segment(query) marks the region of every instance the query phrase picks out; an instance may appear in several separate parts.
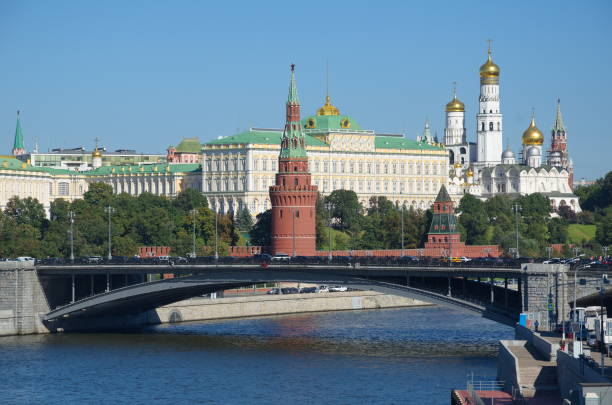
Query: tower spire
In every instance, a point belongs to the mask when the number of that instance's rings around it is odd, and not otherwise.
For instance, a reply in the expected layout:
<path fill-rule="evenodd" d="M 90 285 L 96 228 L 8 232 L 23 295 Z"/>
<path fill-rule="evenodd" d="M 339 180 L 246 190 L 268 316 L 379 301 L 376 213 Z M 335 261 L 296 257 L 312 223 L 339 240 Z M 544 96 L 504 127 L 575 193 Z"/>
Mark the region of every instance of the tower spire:
<path fill-rule="evenodd" d="M 24 146 L 23 134 L 20 122 L 20 112 L 21 111 L 17 110 L 17 118 L 15 134 L 14 139 L 14 143 L 12 151 L 12 154 L 15 156 L 21 155 L 26 153 Z"/>
<path fill-rule="evenodd" d="M 560 106 L 560 98 L 558 98 L 557 103 L 556 116 L 555 123 L 553 128 L 553 132 L 555 133 L 560 132 L 565 132 L 565 129 L 562 117 Z"/>
<path fill-rule="evenodd" d="M 295 80 L 295 64 L 291 64 L 291 76 L 289 88 L 288 103 L 289 104 L 295 104 L 299 105 L 299 101 L 296 83 Z"/>

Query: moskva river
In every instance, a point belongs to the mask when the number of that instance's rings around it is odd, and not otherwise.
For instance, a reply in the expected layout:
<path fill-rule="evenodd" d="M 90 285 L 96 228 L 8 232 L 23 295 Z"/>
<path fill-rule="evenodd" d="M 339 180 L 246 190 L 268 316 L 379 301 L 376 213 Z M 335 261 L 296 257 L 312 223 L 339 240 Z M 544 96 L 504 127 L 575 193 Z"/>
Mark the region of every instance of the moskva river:
<path fill-rule="evenodd" d="M 42 335 L 0 338 L 0 404 L 328 404 L 450 404 L 450 389 L 465 388 L 468 373 L 495 376 L 496 370 L 497 340 L 513 338 L 513 329 L 476 316 L 439 307 L 324 313 L 165 325 L 118 333 Z"/>

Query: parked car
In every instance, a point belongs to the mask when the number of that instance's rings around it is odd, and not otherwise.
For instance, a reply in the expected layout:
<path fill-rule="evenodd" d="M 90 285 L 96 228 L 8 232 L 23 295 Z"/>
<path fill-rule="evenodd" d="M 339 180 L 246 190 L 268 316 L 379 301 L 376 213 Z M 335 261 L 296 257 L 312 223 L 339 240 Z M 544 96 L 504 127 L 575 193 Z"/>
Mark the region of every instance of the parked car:
<path fill-rule="evenodd" d="M 282 261 L 280 262 L 286 261 L 290 261 L 291 259 L 291 258 L 288 254 L 282 253 L 277 253 L 277 254 L 271 257 L 271 261 Z"/>
<path fill-rule="evenodd" d="M 561 259 L 559 258 L 553 258 L 546 260 L 541 263 L 545 264 L 554 264 L 561 263 Z"/>
<path fill-rule="evenodd" d="M 272 288 L 266 292 L 266 294 L 271 295 L 276 295 L 280 293 L 278 292 L 280 292 L 278 288 Z"/>
<path fill-rule="evenodd" d="M 93 264 L 99 263 L 104 259 L 100 256 L 90 256 L 87 258 L 87 262 Z"/>
<path fill-rule="evenodd" d="M 318 292 L 321 293 L 331 292 L 328 286 L 326 285 L 320 285 L 318 288 Z"/>
<path fill-rule="evenodd" d="M 345 292 L 348 290 L 346 286 L 331 286 L 329 289 L 330 292 Z"/>
<path fill-rule="evenodd" d="M 36 259 L 32 257 L 24 256 L 20 257 L 18 257 L 17 256 L 16 261 L 25 262 L 35 262 Z"/>
<path fill-rule="evenodd" d="M 315 287 L 304 287 L 300 289 L 300 293 L 315 293 L 317 290 L 317 288 Z"/>

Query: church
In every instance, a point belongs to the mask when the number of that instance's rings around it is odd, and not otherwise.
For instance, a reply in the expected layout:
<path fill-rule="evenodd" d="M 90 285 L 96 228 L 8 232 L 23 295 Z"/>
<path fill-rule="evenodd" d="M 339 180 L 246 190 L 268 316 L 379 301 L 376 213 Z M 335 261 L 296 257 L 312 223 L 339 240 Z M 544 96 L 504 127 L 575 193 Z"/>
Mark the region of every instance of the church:
<path fill-rule="evenodd" d="M 492 53 L 489 46 L 487 61 L 480 67 L 480 88 L 479 107 L 476 117 L 476 143 L 467 141 L 465 126 L 465 105 L 457 98 L 456 91 L 453 98 L 446 106 L 446 125 L 444 143 L 449 152 L 449 193 L 457 200 L 468 193 L 483 199 L 487 199 L 499 194 L 518 196 L 539 193 L 549 198 L 553 207 L 557 209 L 563 206 L 568 206 L 575 212 L 581 212 L 577 196 L 572 192 L 573 182 L 573 164 L 567 149 L 567 135 L 561 113 L 560 103 L 558 99 L 555 123 L 551 133 L 551 146 L 545 159 L 543 151 L 544 135 L 537 126 L 534 114 L 528 127 L 524 132 L 521 139 L 522 148 L 517 159 L 509 147 L 502 151 L 503 119 L 500 104 L 500 67 L 493 62 Z"/>

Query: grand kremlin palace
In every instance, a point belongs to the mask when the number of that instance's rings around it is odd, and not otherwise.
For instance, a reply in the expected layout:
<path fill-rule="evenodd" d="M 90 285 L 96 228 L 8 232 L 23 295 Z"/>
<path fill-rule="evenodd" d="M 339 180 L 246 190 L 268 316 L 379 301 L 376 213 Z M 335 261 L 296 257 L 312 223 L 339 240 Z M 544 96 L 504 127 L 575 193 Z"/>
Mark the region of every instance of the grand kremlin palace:
<path fill-rule="evenodd" d="M 338 189 L 352 190 L 356 192 L 361 203 L 367 208 L 371 197 L 383 196 L 397 204 L 415 208 L 425 209 L 431 206 L 441 186 L 448 181 L 448 152 L 442 145 L 405 139 L 403 135 L 378 134 L 371 130 L 364 130 L 352 117 L 341 115 L 339 110 L 332 105 L 328 95 L 324 106 L 317 111 L 316 115 L 304 118 L 301 122 L 305 132 L 309 166 L 313 183 L 323 195 Z M 253 128 L 245 132 L 221 138 L 204 144 L 202 148 L 202 191 L 207 197 L 212 208 L 220 212 L 236 211 L 246 205 L 253 215 L 271 208 L 268 188 L 275 182 L 282 130 Z"/>

